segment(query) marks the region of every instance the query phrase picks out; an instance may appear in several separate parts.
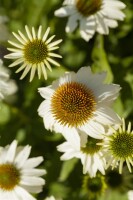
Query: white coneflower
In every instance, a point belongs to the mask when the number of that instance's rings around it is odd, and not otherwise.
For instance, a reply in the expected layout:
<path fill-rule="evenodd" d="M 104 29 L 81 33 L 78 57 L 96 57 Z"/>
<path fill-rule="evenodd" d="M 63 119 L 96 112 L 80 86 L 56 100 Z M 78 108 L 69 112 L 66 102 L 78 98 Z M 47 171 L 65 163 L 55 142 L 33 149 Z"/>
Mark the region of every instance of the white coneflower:
<path fill-rule="evenodd" d="M 56 132 L 62 133 L 65 137 L 69 137 L 72 133 L 74 139 L 78 133 L 78 129 L 84 132 L 92 137 L 97 138 L 101 138 L 104 131 L 104 127 L 105 125 L 121 123 L 121 121 L 115 112 L 110 108 L 111 106 L 110 104 L 116 99 L 119 93 L 120 87 L 119 85 L 111 84 L 104 84 L 103 82 L 107 73 L 93 74 L 90 67 L 82 67 L 77 73 L 71 72 L 66 74 L 62 77 L 55 81 L 54 81 L 52 85 L 46 87 L 38 88 L 41 95 L 45 100 L 41 104 L 38 110 L 40 116 L 43 117 L 44 124 L 46 129 L 52 130 Z"/>
<path fill-rule="evenodd" d="M 25 70 L 20 78 L 21 79 L 22 79 L 26 76 L 29 71 L 31 71 L 30 76 L 30 81 L 32 81 L 34 77 L 36 71 L 37 71 L 39 79 L 40 79 L 42 74 L 43 74 L 44 78 L 47 79 L 47 75 L 46 68 L 47 68 L 51 71 L 52 71 L 51 64 L 58 66 L 60 65 L 58 62 L 53 59 L 54 57 L 61 58 L 60 54 L 53 53 L 54 50 L 58 48 L 57 44 L 58 45 L 62 40 L 59 40 L 51 42 L 55 36 L 56 35 L 52 35 L 49 39 L 48 36 L 50 29 L 51 28 L 47 28 L 47 29 L 43 36 L 41 36 L 42 30 L 42 26 L 40 26 L 37 33 L 35 31 L 34 27 L 32 27 L 32 31 L 29 30 L 28 26 L 25 26 L 27 37 L 22 33 L 23 32 L 18 31 L 18 34 L 13 32 L 14 37 L 20 42 L 16 43 L 11 41 L 8 42 L 16 48 L 8 48 L 9 51 L 14 52 L 5 56 L 5 58 L 12 59 L 16 59 L 16 61 L 12 63 L 9 67 L 13 67 L 17 65 L 22 64 L 21 65 L 16 72 L 17 73 L 23 70 Z"/>
<path fill-rule="evenodd" d="M 84 195 L 85 193 L 85 196 L 89 197 L 90 200 L 102 199 L 100 198 L 105 192 L 107 187 L 104 176 L 99 173 L 96 176 L 96 177 L 91 178 L 89 175 L 85 175 L 83 178 L 83 182 L 82 189 Z"/>
<path fill-rule="evenodd" d="M 54 196 L 51 196 L 44 199 L 45 200 L 55 200 Z"/>
<path fill-rule="evenodd" d="M 58 151 L 63 152 L 65 153 L 61 156 L 61 160 L 68 160 L 75 157 L 80 158 L 83 166 L 83 172 L 84 174 L 89 173 L 90 178 L 91 177 L 95 177 L 98 170 L 103 174 L 105 174 L 105 170 L 106 164 L 104 156 L 103 158 L 102 147 L 98 145 L 97 144 L 97 143 L 103 141 L 91 137 L 86 134 L 82 133 L 80 133 L 80 140 L 75 140 L 77 141 L 73 142 L 73 137 L 71 140 L 71 137 L 65 142 L 57 147 Z"/>
<path fill-rule="evenodd" d="M 106 165 L 108 166 L 112 166 L 112 170 L 113 169 L 117 167 L 119 168 L 119 172 L 121 175 L 123 167 L 123 164 L 125 161 L 130 172 L 132 171 L 131 166 L 133 166 L 133 132 L 131 129 L 131 123 L 129 122 L 127 130 L 126 129 L 125 125 L 125 121 L 123 118 L 123 124 L 119 126 L 119 128 L 118 129 L 110 128 L 110 133 L 109 135 L 105 135 L 105 139 L 104 137 L 103 143 L 101 143 L 104 148 L 105 152 L 105 156 L 108 164 Z"/>
<path fill-rule="evenodd" d="M 10 145 L 4 148 L 0 147 L 0 199 L 3 200 L 35 200 L 35 198 L 28 192 L 34 193 L 38 193 L 42 191 L 42 187 L 45 183 L 44 178 L 43 180 L 40 176 L 45 175 L 46 171 L 42 169 L 38 169 L 34 168 L 36 167 L 43 161 L 43 157 L 29 158 L 31 147 L 28 145 L 22 148 L 18 147 L 17 146 L 17 141 L 14 140 Z"/>
<path fill-rule="evenodd" d="M 79 23 L 80 33 L 82 38 L 83 38 L 87 41 L 92 38 L 95 32 L 99 32 L 101 34 L 109 34 L 109 28 L 114 28 L 118 26 L 117 20 L 123 20 L 125 16 L 125 15 L 121 10 L 125 8 L 125 4 L 123 2 L 116 0 L 65 0 L 63 4 L 63 7 L 55 11 L 55 15 L 59 17 L 69 17 L 68 22 L 66 28 L 66 32 L 73 32 L 76 28 L 78 25 L 78 21 Z"/>
<path fill-rule="evenodd" d="M 51 196 L 44 199 L 45 200 L 62 200 L 60 198 L 56 198 L 53 196 Z"/>
<path fill-rule="evenodd" d="M 3 62 L 0 58 L 0 100 L 4 99 L 5 98 L 10 95 L 14 94 L 17 90 L 17 86 L 14 80 L 11 80 L 9 74 L 10 74 L 8 69 L 7 69 L 3 66 Z"/>
<path fill-rule="evenodd" d="M 9 39 L 9 35 L 8 26 L 6 24 L 8 21 L 9 20 L 7 16 L 1 16 L 0 14 L 0 41 L 4 42 L 2 41 L 7 41 L 8 37 Z"/>
<path fill-rule="evenodd" d="M 128 191 L 127 196 L 128 194 L 128 200 L 133 200 L 133 190 L 129 190 L 131 191 Z"/>

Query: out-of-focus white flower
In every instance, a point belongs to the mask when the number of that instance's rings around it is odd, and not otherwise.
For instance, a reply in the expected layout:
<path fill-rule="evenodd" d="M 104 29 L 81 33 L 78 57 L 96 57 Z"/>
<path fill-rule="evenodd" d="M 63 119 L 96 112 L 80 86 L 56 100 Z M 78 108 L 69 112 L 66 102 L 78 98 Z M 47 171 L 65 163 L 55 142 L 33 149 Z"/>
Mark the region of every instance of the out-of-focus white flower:
<path fill-rule="evenodd" d="M 5 148 L 1 147 L 0 152 L 0 199 L 3 200 L 33 200 L 37 199 L 33 197 L 30 193 L 38 193 L 42 191 L 42 187 L 45 183 L 44 178 L 43 180 L 40 176 L 45 175 L 46 171 L 42 169 L 38 169 L 34 168 L 36 167 L 43 161 L 43 157 L 28 158 L 30 154 L 32 148 L 28 145 L 24 147 L 17 147 L 17 141 L 15 140 L 11 143 L 12 144 L 5 147 Z"/>
<path fill-rule="evenodd" d="M 73 139 L 69 138 L 69 141 L 67 141 L 57 147 L 58 151 L 63 152 L 65 153 L 61 156 L 61 160 L 68 160 L 75 157 L 80 158 L 83 166 L 83 172 L 84 174 L 89 173 L 90 178 L 91 177 L 95 177 L 98 170 L 103 174 L 105 174 L 105 170 L 106 164 L 104 156 L 103 158 L 102 147 L 98 145 L 97 144 L 97 143 L 103 141 L 88 136 L 84 133 L 80 133 L 80 140 L 75 140 L 75 142 L 73 142 Z"/>
<path fill-rule="evenodd" d="M 78 25 L 78 21 L 79 23 L 80 33 L 82 38 L 88 41 L 92 38 L 95 32 L 97 32 L 101 34 L 109 34 L 109 28 L 114 28 L 118 26 L 117 20 L 121 20 L 122 21 L 124 19 L 125 15 L 121 10 L 125 8 L 125 4 L 123 2 L 116 0 L 65 0 L 62 7 L 59 9 L 55 11 L 55 16 L 62 17 L 69 17 L 68 22 L 66 28 L 66 32 L 73 32 L 76 28 Z"/>
<path fill-rule="evenodd" d="M 111 105 L 113 101 L 117 98 L 118 94 L 119 94 L 120 86 L 115 84 L 105 84 L 103 83 L 107 73 L 101 73 L 93 74 L 90 67 L 82 67 L 77 73 L 73 72 L 65 73 L 65 75 L 61 77 L 57 80 L 53 82 L 50 86 L 39 88 L 40 95 L 45 99 L 40 105 L 38 111 L 39 115 L 43 118 L 44 124 L 46 129 L 57 132 L 62 133 L 66 139 L 69 138 L 69 135 L 73 135 L 73 140 L 75 140 L 75 137 L 78 137 L 78 131 L 80 130 L 84 132 L 90 136 L 98 139 L 103 137 L 104 129 L 106 125 L 116 124 L 120 124 L 121 121 L 115 112 L 111 109 Z"/>
<path fill-rule="evenodd" d="M 10 95 L 14 94 L 17 90 L 17 86 L 14 80 L 11 80 L 9 74 L 10 74 L 9 70 L 4 67 L 3 64 L 2 60 L 0 58 L 0 100 L 4 99 L 5 98 Z"/>
<path fill-rule="evenodd" d="M 56 198 L 53 196 L 51 196 L 44 199 L 45 200 L 62 200 L 60 198 Z"/>
<path fill-rule="evenodd" d="M 23 32 L 18 31 L 18 34 L 14 33 L 13 34 L 15 37 L 19 42 L 20 43 L 16 43 L 11 41 L 8 42 L 14 47 L 12 48 L 8 48 L 9 51 L 14 52 L 5 56 L 5 58 L 17 60 L 13 62 L 9 67 L 14 67 L 17 65 L 21 64 L 21 65 L 16 72 L 17 73 L 24 70 L 24 71 L 20 79 L 22 79 L 27 75 L 29 71 L 31 71 L 30 76 L 30 81 L 32 81 L 35 75 L 36 71 L 37 71 L 39 79 L 41 78 L 42 74 L 46 80 L 47 79 L 47 75 L 46 68 L 47 68 L 51 71 L 52 71 L 51 64 L 53 64 L 57 66 L 60 66 L 60 64 L 52 58 L 59 58 L 63 57 L 58 54 L 52 52 L 60 47 L 56 46 L 63 40 L 59 40 L 52 42 L 51 42 L 55 36 L 56 35 L 54 35 L 49 38 L 48 37 L 51 28 L 47 28 L 47 29 L 43 36 L 41 35 L 42 33 L 42 26 L 40 26 L 37 33 L 35 31 L 34 27 L 32 27 L 32 31 L 29 30 L 28 26 L 25 26 L 27 37 L 22 33 Z"/>
<path fill-rule="evenodd" d="M 128 193 L 128 200 L 133 200 L 133 190 L 130 190 Z"/>
<path fill-rule="evenodd" d="M 6 16 L 0 16 L 0 41 L 6 41 L 8 39 L 9 35 L 8 29 L 6 25 L 6 22 L 8 22 L 8 17 Z"/>

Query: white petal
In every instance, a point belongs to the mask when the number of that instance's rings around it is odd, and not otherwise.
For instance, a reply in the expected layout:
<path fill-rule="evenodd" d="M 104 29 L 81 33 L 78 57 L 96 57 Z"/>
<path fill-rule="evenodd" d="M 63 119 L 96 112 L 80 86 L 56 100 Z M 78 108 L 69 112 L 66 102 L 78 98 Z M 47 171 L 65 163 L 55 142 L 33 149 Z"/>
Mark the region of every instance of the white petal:
<path fill-rule="evenodd" d="M 56 35 L 52 35 L 48 40 L 46 40 L 45 44 L 47 44 L 47 45 L 52 41 L 55 36 Z"/>
<path fill-rule="evenodd" d="M 25 61 L 24 60 L 23 58 L 20 58 L 16 60 L 16 61 L 9 65 L 9 67 L 13 67 Z"/>
<path fill-rule="evenodd" d="M 105 174 L 105 164 L 102 157 L 101 159 L 98 155 L 99 154 L 95 154 L 94 157 L 94 166 L 98 167 L 97 168 L 96 172 L 98 169 L 104 176 Z"/>
<path fill-rule="evenodd" d="M 41 39 L 42 26 L 39 26 L 39 28 L 37 38 L 40 39 Z"/>
<path fill-rule="evenodd" d="M 30 83 L 32 81 L 35 75 L 35 73 L 37 68 L 36 64 L 34 64 L 31 69 L 30 78 Z"/>
<path fill-rule="evenodd" d="M 23 167 L 24 170 L 24 168 L 26 169 L 29 168 L 27 169 L 37 167 L 39 164 L 43 162 L 43 157 L 42 156 L 38 156 L 40 157 L 31 158 L 26 161 Z"/>
<path fill-rule="evenodd" d="M 80 22 L 80 31 L 81 37 L 87 41 L 89 41 L 93 36 L 96 30 L 96 21 L 93 15 L 87 18 L 82 18 L 82 20 Z"/>
<path fill-rule="evenodd" d="M 107 7 L 113 7 L 115 9 L 123 9 L 127 6 L 121 1 L 115 0 L 116 1 L 112 0 L 107 0 L 109 1 L 104 0 L 104 3 L 105 7 L 104 5 L 105 9 Z"/>
<path fill-rule="evenodd" d="M 34 40 L 33 39 L 31 34 L 27 25 L 26 24 L 25 29 L 27 34 L 30 41 Z"/>
<path fill-rule="evenodd" d="M 19 198 L 17 199 L 26 200 L 36 200 L 33 196 L 29 194 L 26 190 L 21 187 L 17 187 L 16 186 L 15 191 Z"/>
<path fill-rule="evenodd" d="M 73 32 L 76 28 L 78 24 L 78 21 L 77 21 L 79 18 L 79 13 L 78 15 L 77 13 L 69 17 L 66 27 L 66 32 Z"/>
<path fill-rule="evenodd" d="M 38 193 L 42 192 L 43 188 L 42 184 L 41 186 L 26 186 L 28 185 L 24 186 L 25 185 L 21 186 L 27 191 L 31 193 L 37 194 Z M 14 200 L 14 199 L 13 198 L 13 200 Z"/>
<path fill-rule="evenodd" d="M 131 191 L 128 191 L 128 198 L 129 200 L 133 200 L 133 190 L 129 190 Z"/>
<path fill-rule="evenodd" d="M 68 127 L 64 128 L 64 129 L 62 133 L 66 140 L 72 144 L 75 148 L 75 149 L 80 150 L 80 137 L 77 130 L 75 128 L 71 128 Z"/>
<path fill-rule="evenodd" d="M 18 141 L 14 140 L 9 147 L 9 148 L 7 152 L 6 159 L 5 157 L 5 162 L 13 162 L 15 157 L 17 145 L 17 142 Z"/>
<path fill-rule="evenodd" d="M 27 168 L 23 169 L 22 168 L 21 172 L 23 175 L 28 176 L 41 176 L 45 174 L 46 174 L 46 170 L 40 169 L 25 169 Z"/>
<path fill-rule="evenodd" d="M 110 19 L 105 19 L 106 24 L 108 24 L 108 27 L 112 28 L 116 28 L 118 26 L 118 22 L 116 20 Z"/>
<path fill-rule="evenodd" d="M 51 86 L 46 86 L 48 87 L 43 87 L 38 89 L 38 91 L 43 98 L 46 99 L 51 99 L 49 98 L 53 95 L 54 91 L 55 90 L 51 89 Z"/>
<path fill-rule="evenodd" d="M 74 9 L 73 8 L 72 6 L 65 6 L 67 7 L 63 7 L 59 9 L 54 12 L 55 16 L 60 17 L 65 17 L 70 15 L 73 14 Z"/>
<path fill-rule="evenodd" d="M 46 40 L 50 31 L 50 27 L 48 27 L 42 39 L 43 41 L 47 41 Z"/>
<path fill-rule="evenodd" d="M 36 28 L 32 27 L 32 35 L 33 39 L 36 39 L 36 34 L 35 29 Z"/>
<path fill-rule="evenodd" d="M 48 61 L 56 66 L 60 66 L 60 64 L 56 61 L 52 59 L 49 57 L 48 56 L 47 61 Z"/>
<path fill-rule="evenodd" d="M 110 108 L 106 106 L 100 106 L 96 112 L 97 116 L 95 117 L 95 121 L 96 120 L 101 123 L 105 125 L 120 124 L 121 124 L 121 120 L 117 114 Z"/>
<path fill-rule="evenodd" d="M 22 174 L 20 184 L 22 185 L 35 186 L 44 185 L 45 183 L 44 179 L 40 178 L 41 177 L 37 177 L 31 176 L 33 177 L 29 176 L 31 177 L 27 176 L 23 176 Z"/>
<path fill-rule="evenodd" d="M 96 16 L 96 20 L 97 26 L 96 31 L 100 33 L 101 34 L 109 34 L 109 30 L 107 25 L 105 21 L 103 16 L 99 13 L 98 13 L 94 16 Z"/>
<path fill-rule="evenodd" d="M 29 65 L 27 65 L 23 73 L 20 78 L 21 79 L 22 79 L 27 75 L 30 70 L 32 66 L 30 63 Z"/>
<path fill-rule="evenodd" d="M 100 139 L 103 138 L 103 135 L 105 131 L 103 125 L 100 124 L 99 121 L 94 121 L 93 119 L 89 119 L 87 123 L 80 127 L 78 128 L 82 131 L 83 131 L 90 136 L 96 138 L 96 139 Z"/>
<path fill-rule="evenodd" d="M 21 67 L 20 66 L 16 72 L 17 73 L 23 70 L 27 65 L 25 62 Z"/>
<path fill-rule="evenodd" d="M 31 150 L 31 147 L 27 145 L 27 146 L 24 147 L 18 154 L 15 159 L 15 163 L 20 167 L 24 167 L 23 166 L 28 158 L 30 154 Z"/>
<path fill-rule="evenodd" d="M 13 35 L 18 39 L 21 44 L 25 45 L 25 40 L 22 40 L 24 39 L 17 34 L 13 32 Z"/>

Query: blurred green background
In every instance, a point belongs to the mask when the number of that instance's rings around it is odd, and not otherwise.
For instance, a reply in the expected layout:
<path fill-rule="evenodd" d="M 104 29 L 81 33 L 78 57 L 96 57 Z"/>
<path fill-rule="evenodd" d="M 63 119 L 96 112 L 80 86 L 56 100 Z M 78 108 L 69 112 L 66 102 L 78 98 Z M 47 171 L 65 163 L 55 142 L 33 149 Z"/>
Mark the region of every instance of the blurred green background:
<path fill-rule="evenodd" d="M 31 28 L 33 26 L 37 29 L 41 24 L 43 27 L 43 33 L 49 25 L 51 29 L 50 35 L 55 34 L 57 39 L 63 39 L 58 52 L 63 58 L 59 61 L 62 67 L 58 68 L 53 66 L 53 72 L 48 72 L 48 80 L 38 80 L 37 76 L 30 84 L 28 74 L 25 79 L 19 81 L 20 73 L 16 74 L 15 75 L 16 67 L 11 69 L 11 78 L 16 80 L 18 87 L 18 91 L 15 96 L 11 99 L 6 100 L 0 103 L 0 145 L 4 146 L 10 143 L 16 138 L 21 146 L 28 144 L 32 146 L 32 151 L 31 156 L 44 156 L 44 163 L 39 167 L 47 169 L 47 173 L 45 176 L 46 184 L 44 187 L 43 192 L 35 196 L 39 200 L 43 200 L 46 196 L 53 195 L 58 198 L 61 198 L 65 200 L 106 200 L 127 200 L 127 192 L 129 189 L 133 189 L 133 182 L 132 173 L 130 176 L 125 168 L 124 174 L 118 175 L 117 171 L 113 174 L 109 171 L 103 179 L 106 184 L 106 189 L 101 196 L 99 192 L 97 196 L 91 194 L 97 193 L 95 185 L 89 188 L 89 185 L 83 184 L 85 177 L 82 173 L 82 166 L 79 160 L 75 159 L 65 162 L 60 161 L 61 153 L 57 152 L 56 146 L 62 143 L 64 139 L 61 135 L 49 132 L 44 128 L 43 121 L 38 115 L 37 110 L 43 99 L 42 99 L 37 90 L 40 87 L 46 86 L 52 83 L 53 80 L 61 76 L 66 71 L 76 71 L 83 66 L 91 66 L 93 71 L 96 72 L 107 71 L 107 77 L 106 82 L 120 84 L 122 89 L 118 98 L 113 105 L 115 110 L 121 117 L 125 117 L 127 122 L 130 121 L 133 123 L 133 4 L 132 0 L 122 0 L 126 5 L 126 9 L 124 10 L 126 17 L 124 21 L 119 23 L 118 29 L 110 29 L 110 34 L 106 36 L 102 36 L 97 33 L 89 42 L 85 42 L 80 36 L 78 30 L 71 34 L 65 33 L 65 26 L 68 18 L 58 18 L 54 16 L 54 11 L 62 6 L 62 1 L 58 0 L 0 0 L 0 16 L 5 16 L 9 17 L 5 25 L 7 33 L 7 39 L 0 41 L 0 56 L 3 60 L 6 67 L 12 62 L 9 60 L 3 59 L 3 55 L 6 54 L 6 49 L 9 45 L 6 40 L 13 38 L 11 32 L 17 32 L 18 29 L 25 33 L 24 26 L 27 25 Z M 127 175 L 129 177 L 128 181 L 132 184 L 127 184 Z M 116 174 L 119 181 L 116 185 Z M 2 34 L 3 29 L 0 27 L 0 34 Z"/>

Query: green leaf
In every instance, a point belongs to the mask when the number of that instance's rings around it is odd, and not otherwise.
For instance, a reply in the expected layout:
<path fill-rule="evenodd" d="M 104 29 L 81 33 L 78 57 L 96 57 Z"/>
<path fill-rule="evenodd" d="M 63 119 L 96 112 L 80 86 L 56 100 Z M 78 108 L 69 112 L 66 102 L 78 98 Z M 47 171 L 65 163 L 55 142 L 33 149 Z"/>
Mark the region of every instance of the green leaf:
<path fill-rule="evenodd" d="M 64 161 L 64 162 L 62 166 L 61 172 L 59 178 L 60 181 L 65 181 L 73 170 L 78 160 L 78 159 L 75 158 L 67 161 Z"/>

